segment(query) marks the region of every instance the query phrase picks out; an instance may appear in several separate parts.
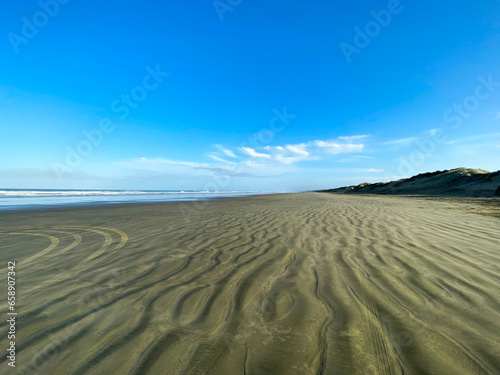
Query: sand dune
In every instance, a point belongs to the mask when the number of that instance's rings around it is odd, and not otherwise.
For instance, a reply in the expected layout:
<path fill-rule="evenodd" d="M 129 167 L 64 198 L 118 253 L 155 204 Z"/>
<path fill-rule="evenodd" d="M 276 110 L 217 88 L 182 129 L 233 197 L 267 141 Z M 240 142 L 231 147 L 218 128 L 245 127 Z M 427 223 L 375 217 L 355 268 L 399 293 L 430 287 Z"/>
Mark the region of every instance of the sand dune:
<path fill-rule="evenodd" d="M 77 208 L 0 214 L 1 264 L 17 258 L 18 297 L 17 374 L 409 374 L 499 374 L 500 366 L 500 219 L 448 209 L 446 203 L 419 199 L 305 193 L 241 198 L 208 202 L 195 211 L 193 202 Z M 0 347 L 7 348 L 5 319 L 0 322 Z M 4 355 L 0 359 L 0 373 L 9 373 Z M 6 266 L 0 272 L 5 281 Z M 5 292 L 0 302 L 5 306 Z"/>
<path fill-rule="evenodd" d="M 401 179 L 396 181 L 373 183 L 374 184 L 366 183 L 326 190 L 324 192 L 355 194 L 378 194 L 401 195 L 419 195 L 469 197 L 496 197 L 500 196 L 500 171 L 490 172 L 481 169 L 457 168 L 456 169 L 432 172 L 419 174 L 410 178 Z"/>

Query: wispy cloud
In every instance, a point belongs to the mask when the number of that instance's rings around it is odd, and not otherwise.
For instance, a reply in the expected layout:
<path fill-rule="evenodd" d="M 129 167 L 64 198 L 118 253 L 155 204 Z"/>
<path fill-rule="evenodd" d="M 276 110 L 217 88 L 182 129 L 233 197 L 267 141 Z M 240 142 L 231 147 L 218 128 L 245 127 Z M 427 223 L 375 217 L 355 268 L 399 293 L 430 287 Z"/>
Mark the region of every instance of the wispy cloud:
<path fill-rule="evenodd" d="M 447 144 L 461 143 L 468 142 L 482 140 L 489 140 L 493 138 L 497 138 L 500 137 L 500 132 L 496 132 L 498 133 L 492 133 L 479 135 L 466 137 L 460 138 L 446 142 L 443 143 Z"/>
<path fill-rule="evenodd" d="M 232 158 L 237 158 L 237 157 L 234 152 L 226 148 L 221 145 L 218 144 L 214 146 L 226 155 Z"/>
<path fill-rule="evenodd" d="M 293 164 L 304 161 L 310 161 L 331 158 L 331 155 L 345 154 L 350 153 L 358 153 L 363 151 L 365 144 L 359 141 L 366 139 L 369 135 L 360 135 L 358 136 L 340 137 L 330 140 L 316 140 L 295 144 L 291 144 L 272 146 L 267 145 L 261 148 L 268 152 L 269 162 L 275 161 L 284 164 Z"/>
<path fill-rule="evenodd" d="M 299 155 L 307 157 L 310 153 L 307 151 L 306 150 L 306 144 L 302 143 L 303 144 L 291 145 L 286 145 L 285 149 Z"/>
<path fill-rule="evenodd" d="M 236 164 L 235 162 L 229 161 L 225 159 L 222 158 L 216 154 L 208 154 L 206 155 L 214 160 L 222 162 L 228 164 Z"/>
<path fill-rule="evenodd" d="M 408 145 L 417 140 L 418 140 L 418 137 L 409 137 L 405 138 L 402 138 L 384 142 L 385 145 Z"/>
<path fill-rule="evenodd" d="M 307 149 L 308 145 L 304 143 L 299 144 L 280 146 L 274 148 L 274 160 L 280 163 L 285 164 L 293 164 L 298 162 L 307 160 L 311 160 L 310 153 Z M 273 150 L 271 147 L 270 150 Z"/>
<path fill-rule="evenodd" d="M 272 155 L 257 152 L 255 149 L 248 147 L 242 147 L 238 149 L 240 150 L 245 154 L 251 157 L 257 158 L 261 158 L 270 159 Z"/>
<path fill-rule="evenodd" d="M 267 159 L 261 159 L 241 160 L 237 163 L 225 164 L 215 164 L 191 162 L 165 159 L 160 157 L 156 158 L 150 158 L 143 157 L 135 159 L 116 163 L 121 169 L 121 174 L 126 175 L 130 178 L 137 178 L 141 176 L 145 178 L 153 176 L 160 176 L 197 178 L 199 177 L 210 178 L 216 175 L 230 177 L 252 177 L 263 178 L 276 177 L 290 172 L 290 169 L 277 168 L 276 165 L 270 164 Z"/>
<path fill-rule="evenodd" d="M 324 149 L 328 153 L 334 155 L 345 153 L 360 152 L 364 149 L 364 144 L 358 143 L 344 143 L 336 141 L 325 141 L 317 140 L 313 142 L 314 146 Z"/>
<path fill-rule="evenodd" d="M 342 136 L 338 137 L 338 139 L 350 143 L 363 140 L 368 138 L 371 136 L 369 135 L 355 135 L 353 136 Z"/>
<path fill-rule="evenodd" d="M 390 145 L 400 147 L 408 146 L 417 141 L 423 138 L 433 137 L 440 132 L 440 129 L 435 128 L 431 128 L 431 129 L 424 131 L 418 135 L 414 136 L 396 139 L 391 140 L 381 143 L 384 145 Z"/>
<path fill-rule="evenodd" d="M 233 152 L 230 147 L 226 147 L 219 144 L 214 145 L 214 151 L 204 155 L 214 161 L 209 163 L 166 159 L 161 157 L 151 158 L 143 157 L 118 163 L 119 167 L 134 175 L 141 174 L 160 174 L 192 176 L 207 176 L 211 174 L 216 174 L 237 177 L 268 177 L 288 174 L 297 170 L 295 164 L 302 162 L 332 158 L 332 155 L 359 153 L 364 149 L 365 145 L 363 141 L 369 136 L 360 134 L 359 136 L 349 136 L 328 140 L 316 140 L 294 144 L 274 145 L 266 145 L 250 147 L 235 147 Z M 362 155 L 353 155 L 362 158 Z M 374 170 L 362 170 L 373 172 Z"/>
<path fill-rule="evenodd" d="M 118 165 L 125 169 L 134 170 L 138 170 L 156 172 L 163 172 L 166 170 L 174 170 L 191 169 L 197 167 L 209 167 L 210 164 L 194 162 L 185 161 L 181 161 L 166 159 L 160 157 L 156 158 L 150 158 L 142 157 L 140 158 L 134 159 L 127 161 L 118 162 Z"/>
<path fill-rule="evenodd" d="M 287 164 L 293 164 L 298 162 L 307 160 L 308 158 L 308 156 L 285 156 L 280 154 L 275 157 L 275 160 L 280 163 Z"/>
<path fill-rule="evenodd" d="M 205 170 L 213 172 L 218 175 L 233 177 L 258 177 L 257 175 L 245 172 L 241 172 L 230 168 L 225 168 L 213 166 L 211 167 L 196 167 L 193 169 L 200 170 Z"/>

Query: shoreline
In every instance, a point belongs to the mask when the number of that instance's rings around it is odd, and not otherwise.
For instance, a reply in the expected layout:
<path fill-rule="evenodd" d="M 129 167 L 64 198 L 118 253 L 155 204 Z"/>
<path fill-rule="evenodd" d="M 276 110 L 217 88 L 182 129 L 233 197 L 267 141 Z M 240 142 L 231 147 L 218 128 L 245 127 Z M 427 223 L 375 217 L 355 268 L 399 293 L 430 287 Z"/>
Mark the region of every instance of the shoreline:
<path fill-rule="evenodd" d="M 0 206 L 0 214 L 4 212 L 34 211 L 45 210 L 52 211 L 50 210 L 61 208 L 71 208 L 94 207 L 98 207 L 102 206 L 104 207 L 136 205 L 142 205 L 172 203 L 176 203 L 180 204 L 185 203 L 196 202 L 213 201 L 227 199 L 236 199 L 257 196 L 268 196 L 284 194 L 299 194 L 297 193 L 264 193 L 262 194 L 253 194 L 229 196 L 221 196 L 192 199 L 186 199 L 155 201 L 119 201 L 115 202 L 111 201 L 77 202 L 69 203 L 45 204 L 24 205 L 14 206 Z"/>
<path fill-rule="evenodd" d="M 378 199 L 401 199 L 424 200 L 455 204 L 460 205 L 475 205 L 480 207 L 489 206 L 496 216 L 500 217 L 500 197 L 481 197 L 438 195 L 422 195 L 414 194 L 410 195 L 396 194 L 364 194 L 362 193 L 350 194 L 322 191 L 303 191 L 305 192 L 281 193 L 270 193 L 241 196 L 228 197 L 228 196 L 203 199 L 163 201 L 139 202 L 88 202 L 64 204 L 39 205 L 26 207 L 22 206 L 10 209 L 0 209 L 0 215 L 7 215 L 17 213 L 42 212 L 51 212 L 81 210 L 90 209 L 129 208 L 137 208 L 143 206 L 150 207 L 166 205 L 199 206 L 201 202 L 218 202 L 243 200 L 258 197 L 278 197 L 282 195 L 323 194 L 337 196 L 354 197 Z"/>

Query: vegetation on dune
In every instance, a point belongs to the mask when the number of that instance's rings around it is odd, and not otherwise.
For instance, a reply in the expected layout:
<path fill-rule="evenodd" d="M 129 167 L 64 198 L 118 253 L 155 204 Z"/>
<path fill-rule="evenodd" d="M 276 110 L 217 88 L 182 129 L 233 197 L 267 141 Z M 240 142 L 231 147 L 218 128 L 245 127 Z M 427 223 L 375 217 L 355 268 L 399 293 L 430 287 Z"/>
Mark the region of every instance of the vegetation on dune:
<path fill-rule="evenodd" d="M 448 195 L 478 197 L 487 197 L 500 196 L 500 171 L 492 172 L 480 169 L 464 168 L 457 168 L 449 170 L 421 173 L 412 177 L 389 182 L 383 182 L 371 183 L 365 182 L 361 184 L 325 190 L 323 192 L 345 193 L 380 194 L 413 195 Z"/>

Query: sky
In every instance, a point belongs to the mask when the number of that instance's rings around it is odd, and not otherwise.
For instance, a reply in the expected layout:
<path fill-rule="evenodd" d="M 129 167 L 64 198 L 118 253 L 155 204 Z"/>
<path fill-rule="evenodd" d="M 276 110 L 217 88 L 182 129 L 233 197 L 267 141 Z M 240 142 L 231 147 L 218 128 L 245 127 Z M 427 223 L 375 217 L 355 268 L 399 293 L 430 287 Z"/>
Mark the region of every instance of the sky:
<path fill-rule="evenodd" d="M 397 179 L 423 172 L 463 167 L 491 170 L 500 170 L 500 0 L 457 1 L 403 0 L 399 1 L 277 0 L 270 2 L 242 0 L 188 1 L 134 1 L 21 0 L 5 4 L 0 15 L 0 188 L 106 189 L 299 191 Z"/>

